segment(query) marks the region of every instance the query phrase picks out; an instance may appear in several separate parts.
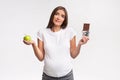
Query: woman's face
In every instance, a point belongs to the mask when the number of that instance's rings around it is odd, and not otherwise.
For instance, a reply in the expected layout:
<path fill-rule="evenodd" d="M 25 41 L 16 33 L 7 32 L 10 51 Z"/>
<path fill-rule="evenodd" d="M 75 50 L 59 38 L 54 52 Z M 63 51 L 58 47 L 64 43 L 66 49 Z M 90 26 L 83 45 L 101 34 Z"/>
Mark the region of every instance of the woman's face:
<path fill-rule="evenodd" d="M 65 12 L 62 10 L 58 10 L 55 14 L 53 20 L 54 25 L 57 26 L 61 26 L 63 23 L 65 19 Z"/>

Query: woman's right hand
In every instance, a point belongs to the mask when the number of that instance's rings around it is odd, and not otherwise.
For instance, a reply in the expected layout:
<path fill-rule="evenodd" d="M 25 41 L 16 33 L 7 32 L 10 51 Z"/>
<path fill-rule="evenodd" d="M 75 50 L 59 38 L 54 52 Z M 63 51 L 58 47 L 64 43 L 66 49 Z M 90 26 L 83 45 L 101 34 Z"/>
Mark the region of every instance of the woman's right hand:
<path fill-rule="evenodd" d="M 34 41 L 32 40 L 29 41 L 23 40 L 23 43 L 27 45 L 31 45 L 34 44 Z"/>

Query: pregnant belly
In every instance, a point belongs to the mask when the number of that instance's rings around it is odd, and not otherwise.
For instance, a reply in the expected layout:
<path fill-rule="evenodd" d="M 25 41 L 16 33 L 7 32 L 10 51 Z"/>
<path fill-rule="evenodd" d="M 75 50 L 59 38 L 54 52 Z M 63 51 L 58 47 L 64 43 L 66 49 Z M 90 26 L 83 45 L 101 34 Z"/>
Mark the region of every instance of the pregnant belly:
<path fill-rule="evenodd" d="M 67 59 L 61 60 L 49 60 L 51 59 L 45 61 L 44 70 L 47 74 L 52 76 L 57 77 L 62 76 L 66 74 L 72 69 L 71 60 Z"/>

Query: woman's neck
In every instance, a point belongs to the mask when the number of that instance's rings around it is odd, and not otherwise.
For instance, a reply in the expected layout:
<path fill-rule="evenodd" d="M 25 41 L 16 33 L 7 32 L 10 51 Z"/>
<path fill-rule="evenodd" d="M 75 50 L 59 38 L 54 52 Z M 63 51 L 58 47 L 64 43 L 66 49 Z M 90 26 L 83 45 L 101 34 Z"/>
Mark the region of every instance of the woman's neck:
<path fill-rule="evenodd" d="M 54 26 L 54 28 L 53 26 L 51 30 L 54 32 L 56 32 L 60 30 L 62 28 L 59 26 Z"/>

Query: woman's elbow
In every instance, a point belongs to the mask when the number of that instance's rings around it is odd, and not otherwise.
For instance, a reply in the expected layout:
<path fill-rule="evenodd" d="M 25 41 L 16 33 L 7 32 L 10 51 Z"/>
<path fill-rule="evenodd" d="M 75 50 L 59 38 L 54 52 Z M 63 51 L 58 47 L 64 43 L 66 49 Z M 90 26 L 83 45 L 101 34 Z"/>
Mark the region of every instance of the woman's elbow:
<path fill-rule="evenodd" d="M 40 63 L 41 62 L 45 59 L 39 59 Z"/>
<path fill-rule="evenodd" d="M 71 56 L 74 60 L 77 56 L 71 53 Z"/>

